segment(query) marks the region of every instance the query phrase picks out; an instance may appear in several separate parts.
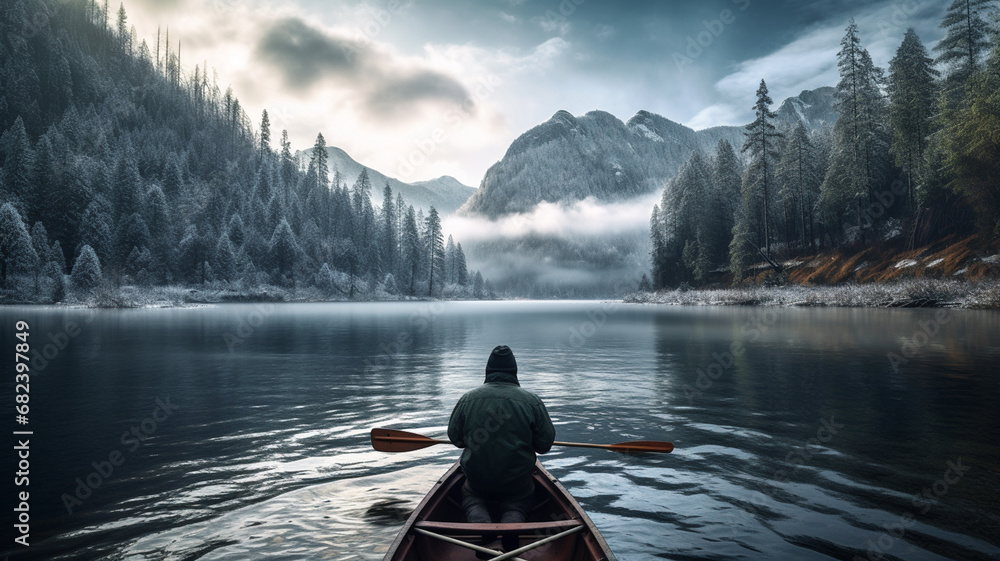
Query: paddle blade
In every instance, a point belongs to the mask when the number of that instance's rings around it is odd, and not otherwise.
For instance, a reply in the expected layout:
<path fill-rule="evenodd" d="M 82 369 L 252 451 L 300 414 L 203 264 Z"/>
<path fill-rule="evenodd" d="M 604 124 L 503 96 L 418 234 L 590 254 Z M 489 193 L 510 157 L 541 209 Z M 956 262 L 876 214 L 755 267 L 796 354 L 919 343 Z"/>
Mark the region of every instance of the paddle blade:
<path fill-rule="evenodd" d="M 373 448 L 378 451 L 385 452 L 403 452 L 414 451 L 438 444 L 447 443 L 446 441 L 432 439 L 419 434 L 389 429 L 374 428 L 371 432 L 371 440 Z"/>
<path fill-rule="evenodd" d="M 631 441 L 621 443 L 608 445 L 607 448 L 614 451 L 626 453 L 669 453 L 673 451 L 674 447 L 673 443 L 661 441 Z"/>

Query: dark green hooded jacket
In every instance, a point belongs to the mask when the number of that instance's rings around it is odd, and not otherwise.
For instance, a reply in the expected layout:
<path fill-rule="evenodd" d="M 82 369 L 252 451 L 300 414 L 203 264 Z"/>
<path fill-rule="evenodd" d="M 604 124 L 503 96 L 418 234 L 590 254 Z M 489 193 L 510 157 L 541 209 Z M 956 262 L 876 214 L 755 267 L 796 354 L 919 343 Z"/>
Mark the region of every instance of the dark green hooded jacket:
<path fill-rule="evenodd" d="M 531 477 L 537 453 L 547 453 L 555 440 L 555 430 L 544 404 L 538 396 L 519 387 L 516 374 L 505 372 L 492 372 L 487 374 L 485 384 L 461 396 L 451 415 L 448 430 L 449 440 L 464 450 L 461 457 L 461 465 L 471 488 L 488 499 L 522 496 L 530 492 L 532 485 Z"/>

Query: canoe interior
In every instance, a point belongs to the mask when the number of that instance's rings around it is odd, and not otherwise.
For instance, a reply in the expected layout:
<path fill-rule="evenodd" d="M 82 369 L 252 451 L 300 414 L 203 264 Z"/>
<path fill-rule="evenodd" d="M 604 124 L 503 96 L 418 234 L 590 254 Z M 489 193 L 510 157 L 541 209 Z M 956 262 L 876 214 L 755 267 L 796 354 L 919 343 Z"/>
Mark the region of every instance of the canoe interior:
<path fill-rule="evenodd" d="M 537 462 L 535 469 L 536 505 L 524 524 L 470 524 L 465 522 L 464 512 L 461 507 L 461 488 L 465 478 L 457 462 L 433 487 L 408 520 L 385 556 L 384 561 L 477 561 L 476 553 L 469 549 L 417 533 L 413 528 L 419 528 L 477 544 L 484 533 L 495 534 L 515 532 L 519 535 L 520 546 L 524 546 L 576 526 L 583 526 L 580 531 L 521 554 L 517 557 L 530 561 L 615 561 L 615 557 L 594 525 L 574 498 Z"/>

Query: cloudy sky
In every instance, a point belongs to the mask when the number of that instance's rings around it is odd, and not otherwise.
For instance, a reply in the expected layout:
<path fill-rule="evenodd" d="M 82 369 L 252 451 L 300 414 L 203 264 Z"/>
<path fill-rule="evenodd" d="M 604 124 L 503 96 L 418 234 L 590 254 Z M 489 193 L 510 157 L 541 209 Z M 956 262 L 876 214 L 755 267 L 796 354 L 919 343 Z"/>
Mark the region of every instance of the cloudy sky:
<path fill-rule="evenodd" d="M 311 147 L 318 132 L 362 163 L 408 182 L 449 175 L 476 187 L 488 167 L 501 158 L 512 140 L 562 109 L 578 115 L 594 109 L 607 110 L 625 121 L 642 108 L 695 128 L 748 122 L 758 80 L 766 79 L 776 102 L 810 88 L 836 84 L 835 54 L 849 17 L 857 19 L 863 40 L 877 64 L 886 67 L 906 28 L 913 25 L 927 45 L 935 44 L 947 0 L 703 0 L 699 1 L 499 0 L 125 0 L 124 5 L 136 32 L 154 48 L 158 26 L 169 30 L 173 50 L 180 39 L 182 64 L 187 74 L 204 61 L 215 70 L 221 89 L 231 86 L 255 122 L 267 108 L 276 137 L 287 128 L 295 150 Z"/>

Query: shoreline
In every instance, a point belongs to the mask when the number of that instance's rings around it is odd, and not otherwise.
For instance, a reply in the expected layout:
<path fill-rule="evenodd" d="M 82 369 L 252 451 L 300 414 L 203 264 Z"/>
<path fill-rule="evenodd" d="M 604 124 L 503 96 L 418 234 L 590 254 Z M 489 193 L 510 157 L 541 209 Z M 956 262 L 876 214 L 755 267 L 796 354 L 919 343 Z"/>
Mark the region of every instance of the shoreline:
<path fill-rule="evenodd" d="M 677 289 L 654 292 L 632 292 L 619 297 L 594 298 L 595 301 L 636 304 L 685 306 L 829 307 L 876 308 L 943 308 L 993 310 L 1000 309 L 1000 278 L 976 281 L 929 279 L 924 278 L 881 282 L 828 285 L 808 285 L 796 284 Z M 235 303 L 261 304 L 296 303 L 368 303 L 385 302 L 522 301 L 522 298 L 474 298 L 467 294 L 447 294 L 434 297 L 391 294 L 382 292 L 358 294 L 354 299 L 326 294 L 313 288 L 290 289 L 266 285 L 253 290 L 212 287 L 197 288 L 172 285 L 159 287 L 124 286 L 119 288 L 106 288 L 82 298 L 74 296 L 60 302 L 44 302 L 21 299 L 2 302 L 0 307 L 37 306 L 67 308 L 117 309 L 188 308 Z"/>
<path fill-rule="evenodd" d="M 929 279 L 909 279 L 882 283 L 826 285 L 801 285 L 795 284 L 725 288 L 695 289 L 629 293 L 623 299 L 623 303 L 690 306 L 752 306 L 797 307 L 929 308 L 946 308 L 1000 310 L 1000 280 L 968 281 Z"/>
<path fill-rule="evenodd" d="M 119 309 L 188 308 L 225 304 L 332 303 L 389 302 L 425 302 L 462 300 L 487 301 L 496 300 L 491 298 L 475 299 L 463 293 L 445 294 L 434 297 L 391 294 L 381 291 L 370 293 L 358 293 L 356 298 L 350 298 L 345 295 L 332 296 L 312 287 L 292 289 L 268 285 L 247 289 L 237 289 L 225 287 L 193 287 L 176 285 L 145 287 L 128 285 L 116 288 L 106 287 L 84 296 L 74 294 L 59 302 L 13 299 L 0 302 L 0 307 L 27 306 L 36 306 L 68 308 Z"/>

